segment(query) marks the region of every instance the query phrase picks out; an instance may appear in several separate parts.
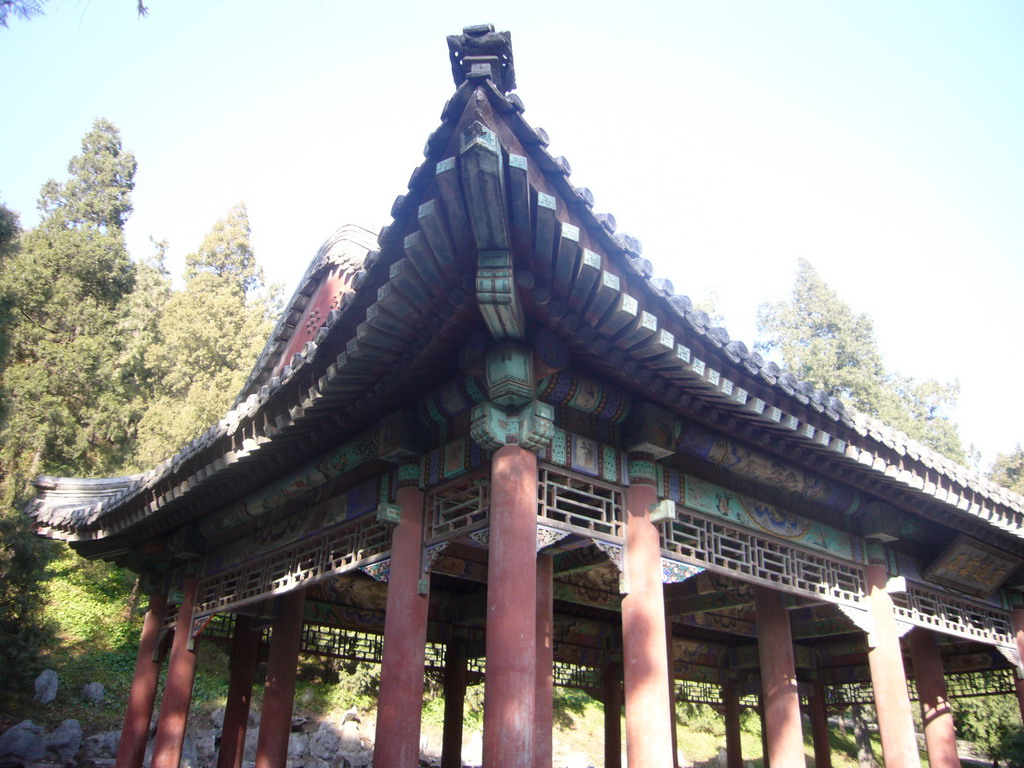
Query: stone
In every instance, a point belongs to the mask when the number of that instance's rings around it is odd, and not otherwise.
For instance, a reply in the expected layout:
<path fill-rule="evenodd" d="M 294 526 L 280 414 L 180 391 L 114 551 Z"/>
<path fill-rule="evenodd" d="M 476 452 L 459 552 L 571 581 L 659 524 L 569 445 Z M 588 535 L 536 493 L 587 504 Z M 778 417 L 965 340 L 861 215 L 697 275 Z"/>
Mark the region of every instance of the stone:
<path fill-rule="evenodd" d="M 57 673 L 51 669 L 46 669 L 35 679 L 34 686 L 35 691 L 34 700 L 37 703 L 46 704 L 52 702 L 56 697 L 59 685 Z"/>
<path fill-rule="evenodd" d="M 323 721 L 309 739 L 309 753 L 314 757 L 330 761 L 341 751 L 342 740 L 341 735 L 335 725 L 328 721 Z"/>
<path fill-rule="evenodd" d="M 58 762 L 64 762 L 70 760 L 78 753 L 83 741 L 83 730 L 79 721 L 75 719 L 66 719 L 52 732 L 45 737 L 45 745 L 48 755 L 56 757 Z"/>
<path fill-rule="evenodd" d="M 84 739 L 81 746 L 81 756 L 86 759 L 99 760 L 115 759 L 121 734 L 121 730 L 114 730 L 93 735 Z"/>
<path fill-rule="evenodd" d="M 216 762 L 217 752 L 217 739 L 219 731 L 211 729 L 195 729 L 190 732 L 191 737 L 195 743 L 198 758 L 200 763 L 206 765 Z"/>
<path fill-rule="evenodd" d="M 247 729 L 243 751 L 243 761 L 255 761 L 256 750 L 258 739 L 258 729 L 251 727 Z"/>
<path fill-rule="evenodd" d="M 177 768 L 200 768 L 200 762 L 198 757 L 196 744 L 187 732 L 183 743 L 181 757 Z M 150 768 L 152 761 L 152 757 L 154 742 L 152 739 L 148 742 L 143 762 L 144 768 Z"/>
<path fill-rule="evenodd" d="M 359 725 L 357 721 L 350 720 L 343 723 L 341 728 L 340 737 L 340 751 L 353 753 L 364 751 L 362 740 L 362 735 Z"/>
<path fill-rule="evenodd" d="M 305 733 L 297 732 L 293 732 L 289 735 L 288 744 L 288 758 L 294 759 L 300 758 L 308 754 L 309 748 L 309 738 Z"/>
<path fill-rule="evenodd" d="M 96 682 L 92 682 L 82 686 L 81 693 L 81 697 L 86 701 L 93 704 L 99 704 L 103 702 L 105 695 L 105 689 L 102 683 Z"/>
<path fill-rule="evenodd" d="M 18 761 L 24 763 L 38 762 L 44 759 L 46 752 L 45 742 L 43 737 L 44 729 L 30 720 L 24 720 L 0 735 L 0 762 Z"/>

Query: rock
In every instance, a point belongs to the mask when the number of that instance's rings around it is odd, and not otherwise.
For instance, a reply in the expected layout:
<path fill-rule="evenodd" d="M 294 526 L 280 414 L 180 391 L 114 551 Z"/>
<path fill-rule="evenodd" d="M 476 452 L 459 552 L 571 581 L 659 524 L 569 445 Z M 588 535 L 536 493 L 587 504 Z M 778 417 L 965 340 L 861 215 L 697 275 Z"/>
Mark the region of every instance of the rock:
<path fill-rule="evenodd" d="M 212 764 L 216 762 L 217 752 L 217 739 L 219 732 L 212 729 L 195 729 L 190 732 L 191 737 L 195 743 L 198 759 L 201 764 Z"/>
<path fill-rule="evenodd" d="M 54 670 L 46 669 L 37 677 L 34 683 L 35 694 L 34 701 L 38 703 L 45 704 L 52 702 L 56 697 L 59 685 L 58 675 Z"/>
<path fill-rule="evenodd" d="M 84 739 L 81 746 L 81 756 L 86 759 L 99 760 L 107 760 L 116 758 L 121 732 L 117 730 L 96 734 Z"/>
<path fill-rule="evenodd" d="M 258 729 L 249 726 L 246 732 L 246 736 L 243 751 L 243 761 L 255 761 L 256 749 L 258 738 Z M 242 768 L 245 768 L 244 763 Z"/>
<path fill-rule="evenodd" d="M 288 744 L 288 749 L 287 754 L 289 759 L 298 759 L 308 754 L 309 748 L 309 739 L 306 734 L 299 732 L 293 732 L 289 735 Z"/>
<path fill-rule="evenodd" d="M 356 753 L 364 751 L 362 735 L 358 721 L 349 721 L 343 722 L 340 735 L 340 750 L 349 753 Z"/>
<path fill-rule="evenodd" d="M 195 743 L 187 732 L 184 741 L 181 756 L 178 768 L 200 768 L 200 764 Z M 144 768 L 150 768 L 152 761 L 152 757 L 154 741 L 150 740 L 147 746 L 143 762 Z"/>
<path fill-rule="evenodd" d="M 26 763 L 43 761 L 46 753 L 46 748 L 43 736 L 44 729 L 30 720 L 24 720 L 0 735 L 0 761 L 6 762 L 10 760 Z"/>
<path fill-rule="evenodd" d="M 341 751 L 342 739 L 335 725 L 328 721 L 322 721 L 320 726 L 312 735 L 309 740 L 309 752 L 311 756 L 325 760 L 330 761 Z"/>
<path fill-rule="evenodd" d="M 45 747 L 48 754 L 55 757 L 58 762 L 64 762 L 70 760 L 78 753 L 83 741 L 83 730 L 79 721 L 75 719 L 66 719 L 52 732 L 45 737 Z"/>
<path fill-rule="evenodd" d="M 93 704 L 99 704 L 103 702 L 105 695 L 105 689 L 102 683 L 96 682 L 92 682 L 84 685 L 81 690 L 81 696 L 84 700 Z"/>
<path fill-rule="evenodd" d="M 211 712 L 209 716 L 209 721 L 213 728 L 218 731 L 222 731 L 225 714 L 225 708 L 221 707 Z"/>
<path fill-rule="evenodd" d="M 342 721 L 344 724 L 350 721 L 361 722 L 357 708 L 353 706 L 344 713 Z"/>
<path fill-rule="evenodd" d="M 359 752 L 355 753 L 341 752 L 340 755 L 350 768 L 365 768 L 372 764 L 373 752 Z"/>

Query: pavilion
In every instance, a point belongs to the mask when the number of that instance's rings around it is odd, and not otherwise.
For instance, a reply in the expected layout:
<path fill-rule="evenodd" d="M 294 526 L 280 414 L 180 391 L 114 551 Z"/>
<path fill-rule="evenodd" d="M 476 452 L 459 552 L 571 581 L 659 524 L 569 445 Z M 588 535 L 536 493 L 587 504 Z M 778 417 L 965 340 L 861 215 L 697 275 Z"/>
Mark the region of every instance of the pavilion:
<path fill-rule="evenodd" d="M 827 716 L 854 704 L 874 704 L 887 767 L 919 766 L 911 703 L 920 702 L 930 765 L 958 766 L 950 698 L 1015 691 L 1023 703 L 1021 655 L 1024 638 L 1024 500 L 787 374 L 726 334 L 655 272 L 634 238 L 616 233 L 614 216 L 594 212 L 592 193 L 571 183 L 569 163 L 548 153 L 546 133 L 527 124 L 516 88 L 509 35 L 481 25 L 448 39 L 456 90 L 380 237 L 345 226 L 315 255 L 232 411 L 178 453 L 144 475 L 106 479 L 40 478 L 29 511 L 44 536 L 67 541 L 82 556 L 116 562 L 140 574 L 150 596 L 116 767 L 141 768 L 161 665 L 168 665 L 154 746 L 153 768 L 178 768 L 200 644 L 214 636 L 231 641 L 231 683 L 217 768 L 239 768 L 257 662 L 265 654 L 266 677 L 255 768 L 285 766 L 299 653 L 381 663 L 375 767 L 417 766 L 424 670 L 443 670 L 446 696 L 444 768 L 461 765 L 462 703 L 467 681 L 484 679 L 484 763 L 487 768 L 550 767 L 553 685 L 584 688 L 604 702 L 606 767 L 621 766 L 620 717 L 625 714 L 625 754 L 629 768 L 669 768 L 676 763 L 673 701 L 707 702 L 725 711 L 729 768 L 740 767 L 740 708 L 760 708 L 770 768 L 803 768 L 803 714 L 808 714 L 818 768 L 830 765 Z"/>

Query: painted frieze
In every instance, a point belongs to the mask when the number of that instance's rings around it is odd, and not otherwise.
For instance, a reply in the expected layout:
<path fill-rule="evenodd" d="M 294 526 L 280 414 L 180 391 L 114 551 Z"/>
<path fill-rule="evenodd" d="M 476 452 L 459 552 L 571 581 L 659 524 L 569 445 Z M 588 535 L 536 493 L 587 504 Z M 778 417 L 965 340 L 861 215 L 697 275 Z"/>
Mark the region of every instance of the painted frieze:
<path fill-rule="evenodd" d="M 858 538 L 839 530 L 768 503 L 758 501 L 743 495 L 735 493 L 691 475 L 685 475 L 683 497 L 685 506 L 695 511 L 723 519 L 743 527 L 768 534 L 775 537 L 849 561 L 863 562 L 863 550 Z"/>

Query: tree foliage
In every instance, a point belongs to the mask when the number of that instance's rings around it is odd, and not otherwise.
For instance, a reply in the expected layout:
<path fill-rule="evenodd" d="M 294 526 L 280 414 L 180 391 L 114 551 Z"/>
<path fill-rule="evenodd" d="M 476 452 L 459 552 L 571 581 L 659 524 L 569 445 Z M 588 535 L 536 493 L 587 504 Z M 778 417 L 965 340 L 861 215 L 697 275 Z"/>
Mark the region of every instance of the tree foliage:
<path fill-rule="evenodd" d="M 1024 494 L 1024 449 L 1019 442 L 1013 451 L 1007 454 L 999 453 L 995 458 L 989 477 L 994 481 L 1010 490 L 1020 494 Z"/>
<path fill-rule="evenodd" d="M 42 14 L 42 7 L 44 0 L 0 0 L 0 26 L 7 28 L 9 17 L 18 17 L 24 19 L 28 19 L 34 16 Z"/>
<path fill-rule="evenodd" d="M 157 383 L 139 427 L 138 465 L 147 466 L 166 457 L 224 415 L 241 388 L 272 327 L 270 308 L 262 273 L 251 249 L 248 215 L 244 204 L 232 207 L 224 218 L 216 222 L 196 252 L 186 257 L 184 289 L 171 295 L 163 306 L 152 343 L 145 348 L 146 366 Z"/>
<path fill-rule="evenodd" d="M 878 347 L 871 316 L 853 311 L 818 274 L 808 261 L 801 259 L 791 298 L 787 301 L 766 303 L 758 309 L 758 329 L 764 338 L 755 346 L 762 352 L 780 355 L 785 365 L 794 375 L 839 398 L 856 409 L 876 417 L 945 455 L 960 461 L 966 458 L 956 424 L 949 419 L 948 412 L 955 405 L 959 390 L 959 383 L 942 383 L 934 380 L 920 381 L 887 370 Z"/>

